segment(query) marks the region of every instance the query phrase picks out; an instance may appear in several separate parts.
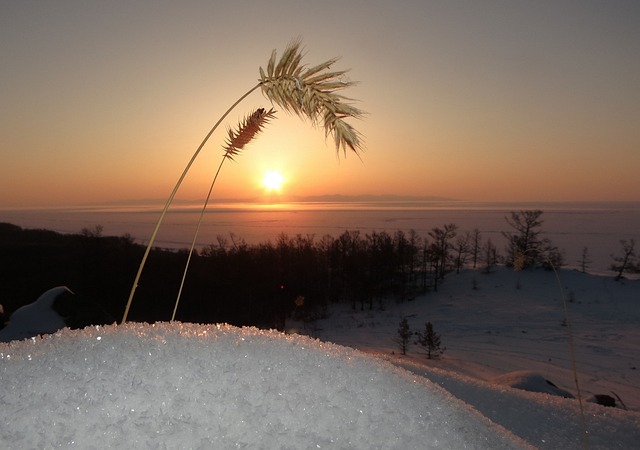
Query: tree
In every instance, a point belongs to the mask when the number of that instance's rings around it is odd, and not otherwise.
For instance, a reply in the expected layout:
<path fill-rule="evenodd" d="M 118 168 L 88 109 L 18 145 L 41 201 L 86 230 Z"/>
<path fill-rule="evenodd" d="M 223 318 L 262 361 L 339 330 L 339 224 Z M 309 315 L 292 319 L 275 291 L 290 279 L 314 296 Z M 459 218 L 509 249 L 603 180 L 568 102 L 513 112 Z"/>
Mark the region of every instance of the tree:
<path fill-rule="evenodd" d="M 638 270 L 634 262 L 635 254 L 635 239 L 630 239 L 629 241 L 621 240 L 620 243 L 622 246 L 622 254 L 616 257 L 612 255 L 614 262 L 611 266 L 611 270 L 618 272 L 615 278 L 616 282 L 621 279 L 625 271 L 633 272 Z"/>
<path fill-rule="evenodd" d="M 589 257 L 588 251 L 588 247 L 585 246 L 582 251 L 581 258 L 578 262 L 579 262 L 581 270 L 582 273 L 586 273 L 587 268 L 590 267 L 587 265 L 592 262 Z"/>
<path fill-rule="evenodd" d="M 493 243 L 491 239 L 488 239 L 483 246 L 483 257 L 485 265 L 485 270 L 484 268 L 485 273 L 490 273 L 497 263 L 498 258 L 497 247 Z"/>
<path fill-rule="evenodd" d="M 417 288 L 417 272 L 421 264 L 421 255 L 422 239 L 417 233 L 414 229 L 409 230 L 408 247 L 408 258 L 409 266 L 408 270 L 411 284 L 415 292 Z"/>
<path fill-rule="evenodd" d="M 80 234 L 85 237 L 88 238 L 97 238 L 102 237 L 103 231 L 104 231 L 104 227 L 102 225 L 98 224 L 93 227 L 94 228 L 84 227 L 82 228 Z"/>
<path fill-rule="evenodd" d="M 396 259 L 394 266 L 394 274 L 397 281 L 397 289 L 399 293 L 400 301 L 404 301 L 408 294 L 407 286 L 409 281 L 410 275 L 409 269 L 411 265 L 411 259 L 412 257 L 408 241 L 405 233 L 401 230 L 397 230 L 394 235 L 393 242 L 394 251 Z"/>
<path fill-rule="evenodd" d="M 564 255 L 562 251 L 557 247 L 553 245 L 550 241 L 546 240 L 545 239 L 545 243 L 540 254 L 540 263 L 545 270 L 554 270 L 558 269 L 564 265 Z"/>
<path fill-rule="evenodd" d="M 425 325 L 425 329 L 423 333 L 418 333 L 419 338 L 417 342 L 424 348 L 427 354 L 427 359 L 435 359 L 442 355 L 447 348 L 441 347 L 441 339 L 439 334 L 434 331 L 431 322 L 427 322 Z"/>
<path fill-rule="evenodd" d="M 408 346 L 411 336 L 409 324 L 407 318 L 403 317 L 399 324 L 399 327 L 397 331 L 398 336 L 395 341 L 400 347 L 402 355 L 406 355 Z"/>
<path fill-rule="evenodd" d="M 475 228 L 472 233 L 471 251 L 473 264 L 473 268 L 476 269 L 480 251 L 482 239 L 480 230 L 477 228 Z"/>
<path fill-rule="evenodd" d="M 331 251 L 336 262 L 333 267 L 336 271 L 336 275 L 341 275 L 340 278 L 334 278 L 334 283 L 337 290 L 337 295 L 346 300 L 350 301 L 354 310 L 356 309 L 357 301 L 364 298 L 364 292 L 363 285 L 365 280 L 362 268 L 367 265 L 363 263 L 366 258 L 366 244 L 360 236 L 358 229 L 353 231 L 347 230 L 334 240 Z"/>
<path fill-rule="evenodd" d="M 421 269 L 420 267 L 421 274 L 421 290 L 424 294 L 427 291 L 429 271 L 431 259 L 431 247 L 427 239 L 424 239 L 421 251 Z"/>
<path fill-rule="evenodd" d="M 432 237 L 433 241 L 431 245 L 431 251 L 433 260 L 434 276 L 434 290 L 437 291 L 438 281 L 444 279 L 450 257 L 450 251 L 452 247 L 451 241 L 456 235 L 458 226 L 454 224 L 448 224 L 441 228 L 437 227 L 432 229 L 428 234 Z"/>
<path fill-rule="evenodd" d="M 543 213 L 541 210 L 525 210 L 518 212 L 511 212 L 511 217 L 505 217 L 506 222 L 518 233 L 507 232 L 503 232 L 503 236 L 508 239 L 507 254 L 507 265 L 522 269 L 534 266 L 539 261 L 543 246 L 547 241 L 540 239 L 542 222 L 541 217 Z"/>
<path fill-rule="evenodd" d="M 368 247 L 369 277 L 369 288 L 373 290 L 380 300 L 384 299 L 392 290 L 394 279 L 394 260 L 397 259 L 395 255 L 394 242 L 392 236 L 383 231 L 379 232 L 373 231 L 370 235 L 366 235 L 366 243 Z M 372 294 L 370 302 L 374 299 Z M 372 307 L 372 303 L 370 303 L 370 310 Z"/>
<path fill-rule="evenodd" d="M 471 234 L 468 232 L 463 235 L 459 236 L 456 240 L 454 249 L 455 251 L 455 261 L 456 273 L 459 273 L 461 268 L 466 264 L 466 260 L 469 253 L 470 249 Z"/>

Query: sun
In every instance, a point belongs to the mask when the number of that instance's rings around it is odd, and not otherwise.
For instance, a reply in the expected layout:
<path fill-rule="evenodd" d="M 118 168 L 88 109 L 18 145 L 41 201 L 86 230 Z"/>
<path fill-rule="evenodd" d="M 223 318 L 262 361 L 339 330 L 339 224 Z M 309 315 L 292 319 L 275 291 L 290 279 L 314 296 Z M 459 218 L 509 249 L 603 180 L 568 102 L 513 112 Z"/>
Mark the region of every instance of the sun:
<path fill-rule="evenodd" d="M 281 174 L 277 171 L 267 171 L 264 175 L 262 182 L 267 191 L 280 191 L 284 182 L 284 179 Z"/>

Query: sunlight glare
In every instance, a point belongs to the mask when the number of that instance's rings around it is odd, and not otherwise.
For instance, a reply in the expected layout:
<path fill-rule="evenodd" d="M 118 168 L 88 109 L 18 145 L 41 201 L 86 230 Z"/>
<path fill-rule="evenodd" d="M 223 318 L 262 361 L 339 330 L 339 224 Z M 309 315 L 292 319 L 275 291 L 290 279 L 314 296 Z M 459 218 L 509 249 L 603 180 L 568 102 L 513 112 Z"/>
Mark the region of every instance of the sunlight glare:
<path fill-rule="evenodd" d="M 280 173 L 276 171 L 267 171 L 264 176 L 262 182 L 266 189 L 270 191 L 279 191 L 281 190 L 284 179 Z"/>

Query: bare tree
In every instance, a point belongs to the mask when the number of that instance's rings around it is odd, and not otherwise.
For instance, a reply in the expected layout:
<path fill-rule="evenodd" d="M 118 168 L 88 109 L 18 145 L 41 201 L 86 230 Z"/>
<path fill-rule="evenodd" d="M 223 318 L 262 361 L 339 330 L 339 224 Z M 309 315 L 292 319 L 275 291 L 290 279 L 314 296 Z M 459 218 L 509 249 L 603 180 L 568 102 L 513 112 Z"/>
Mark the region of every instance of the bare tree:
<path fill-rule="evenodd" d="M 434 289 L 437 291 L 438 280 L 443 280 L 445 275 L 450 257 L 450 253 L 452 246 L 451 241 L 456 235 L 458 226 L 454 224 L 447 224 L 442 229 L 438 227 L 434 228 L 428 234 L 433 238 L 433 243 L 431 244 L 435 275 L 434 278 Z"/>
<path fill-rule="evenodd" d="M 484 271 L 487 273 L 490 273 L 497 263 L 498 257 L 497 248 L 493 243 L 491 239 L 488 239 L 483 246 L 483 252 L 485 267 Z"/>
<path fill-rule="evenodd" d="M 621 240 L 620 243 L 622 246 L 622 251 L 620 256 L 611 256 L 615 262 L 611 265 L 611 269 L 617 272 L 615 279 L 617 281 L 621 279 L 625 271 L 636 271 L 637 269 L 634 262 L 635 254 L 635 239 L 630 239 L 629 241 Z"/>
<path fill-rule="evenodd" d="M 465 265 L 467 257 L 468 257 L 470 250 L 471 234 L 468 232 L 463 235 L 458 236 L 456 240 L 454 248 L 455 252 L 455 261 L 456 273 L 459 273 L 461 268 Z"/>
<path fill-rule="evenodd" d="M 507 222 L 517 233 L 503 232 L 503 236 L 508 240 L 506 265 L 515 266 L 520 269 L 522 269 L 533 266 L 539 259 L 540 254 L 545 243 L 540 237 L 543 221 L 541 217 L 543 213 L 541 210 L 526 210 L 518 212 L 511 212 L 511 217 L 504 217 Z"/>
<path fill-rule="evenodd" d="M 482 240 L 481 233 L 479 229 L 475 228 L 472 233 L 471 242 L 471 253 L 473 264 L 474 270 L 477 266 L 479 255 L 481 248 L 481 244 Z"/>
<path fill-rule="evenodd" d="M 231 232 L 230 234 L 230 238 L 232 243 L 232 247 L 233 251 L 237 252 L 240 251 L 245 251 L 248 249 L 248 245 L 244 239 L 244 238 L 236 236 L 235 233 Z"/>
<path fill-rule="evenodd" d="M 417 271 L 420 266 L 421 262 L 421 254 L 420 249 L 422 245 L 422 239 L 414 229 L 409 230 L 408 244 L 408 248 L 409 256 L 408 254 L 410 284 L 412 284 L 414 290 L 416 289 L 417 281 Z"/>
<path fill-rule="evenodd" d="M 426 238 L 424 239 L 422 247 L 421 264 L 421 286 L 422 292 L 427 292 L 429 270 L 431 258 L 431 246 Z"/>
<path fill-rule="evenodd" d="M 559 268 L 564 265 L 564 254 L 562 250 L 555 246 L 548 240 L 544 240 L 544 244 L 539 253 L 538 261 L 542 266 L 546 270 L 554 270 Z"/>
<path fill-rule="evenodd" d="M 80 233 L 83 237 L 92 238 L 98 238 L 102 237 L 104 229 L 103 225 L 98 224 L 93 227 L 94 228 L 84 227 L 82 228 Z"/>

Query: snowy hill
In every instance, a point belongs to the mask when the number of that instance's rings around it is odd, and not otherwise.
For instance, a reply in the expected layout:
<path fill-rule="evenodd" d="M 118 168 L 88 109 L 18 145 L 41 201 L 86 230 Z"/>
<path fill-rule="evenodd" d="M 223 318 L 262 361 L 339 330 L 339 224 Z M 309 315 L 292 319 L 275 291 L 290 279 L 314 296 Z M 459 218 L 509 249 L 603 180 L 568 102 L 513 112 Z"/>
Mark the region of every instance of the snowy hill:
<path fill-rule="evenodd" d="M 354 311 L 346 305 L 333 307 L 329 318 L 301 331 L 321 339 L 352 347 L 389 359 L 422 364 L 488 381 L 511 371 L 527 370 L 541 373 L 559 387 L 577 395 L 572 372 L 568 333 L 562 296 L 554 273 L 541 270 L 517 272 L 501 268 L 489 274 L 473 270 L 449 275 L 440 289 L 415 300 L 402 303 L 388 302 L 384 311 Z M 583 395 L 610 394 L 614 390 L 630 409 L 640 412 L 640 280 L 614 281 L 612 277 L 600 277 L 563 269 L 558 273 L 567 301 L 569 323 L 574 345 L 576 363 Z M 407 356 L 400 358 L 398 346 L 394 342 L 401 317 L 407 317 L 413 331 L 421 331 L 427 321 L 431 322 L 447 349 L 442 359 L 429 361 L 420 354 L 419 346 L 410 347 Z"/>
<path fill-rule="evenodd" d="M 640 280 L 614 281 L 612 277 L 600 277 L 569 270 L 561 270 L 558 276 L 563 289 L 561 293 L 555 273 L 540 270 L 516 272 L 502 267 L 488 274 L 473 269 L 450 275 L 437 292 L 403 303 L 387 303 L 384 310 L 356 311 L 345 305 L 333 307 L 328 318 L 317 322 L 300 331 L 325 340 L 352 347 L 421 375 L 440 385 L 487 416 L 537 447 L 557 448 L 558 425 L 578 436 L 582 428 L 578 401 L 505 387 L 503 377 L 521 372 L 541 374 L 560 388 L 577 396 L 572 368 L 568 331 L 571 330 L 581 396 L 589 402 L 595 401 L 593 396 L 603 394 L 616 397 L 617 407 L 627 406 L 627 412 L 586 402 L 587 427 L 591 448 L 629 448 L 637 446 L 640 430 Z M 410 346 L 407 356 L 401 356 L 395 340 L 401 317 L 407 317 L 413 331 L 421 331 L 427 321 L 431 322 L 447 349 L 441 359 L 427 360 L 418 345 Z M 529 386 L 535 392 L 547 392 L 549 385 Z M 569 323 L 567 328 L 562 294 L 566 298 Z M 635 442 L 625 440 L 624 435 L 635 436 Z M 628 421 L 628 428 L 617 420 Z"/>
<path fill-rule="evenodd" d="M 388 303 L 385 310 L 355 311 L 341 306 L 330 309 L 329 317 L 299 331 L 319 336 L 323 341 L 255 329 L 174 323 L 170 324 L 89 327 L 79 332 L 65 329 L 53 335 L 0 345 L 1 418 L 0 443 L 1 448 L 79 447 L 142 448 L 466 448 L 583 448 L 586 426 L 589 448 L 634 448 L 640 440 L 640 410 L 637 358 L 639 350 L 640 281 L 615 281 L 568 271 L 561 272 L 561 280 L 572 300 L 568 305 L 582 396 L 615 392 L 630 410 L 585 403 L 583 425 L 578 400 L 507 387 L 515 381 L 527 380 L 529 389 L 537 390 L 536 383 L 545 379 L 575 395 L 560 292 L 552 272 L 512 272 L 502 269 L 490 274 L 471 271 L 449 276 L 438 292 L 401 304 Z M 399 355 L 393 340 L 401 317 L 407 317 L 415 331 L 431 320 L 447 349 L 442 359 L 429 361 L 412 346 L 406 356 Z M 506 377 L 498 377 L 513 371 L 530 371 Z"/>

